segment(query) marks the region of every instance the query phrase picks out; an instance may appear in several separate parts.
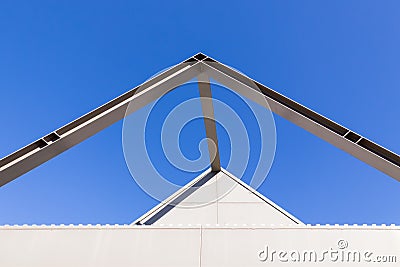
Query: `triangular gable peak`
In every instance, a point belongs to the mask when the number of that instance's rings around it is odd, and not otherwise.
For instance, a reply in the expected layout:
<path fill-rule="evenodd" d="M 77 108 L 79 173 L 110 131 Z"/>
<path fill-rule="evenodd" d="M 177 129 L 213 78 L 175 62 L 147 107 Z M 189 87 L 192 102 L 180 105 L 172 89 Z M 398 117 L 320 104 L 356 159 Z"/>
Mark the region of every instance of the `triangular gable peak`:
<path fill-rule="evenodd" d="M 133 223 L 139 225 L 177 225 L 181 224 L 186 225 L 190 224 L 195 225 L 241 225 L 245 224 L 250 225 L 257 225 L 261 224 L 270 225 L 288 225 L 303 224 L 302 222 L 281 208 L 276 204 L 250 187 L 225 169 L 221 168 L 221 171 L 215 172 L 208 170 L 185 186 L 177 192 L 142 216 Z"/>

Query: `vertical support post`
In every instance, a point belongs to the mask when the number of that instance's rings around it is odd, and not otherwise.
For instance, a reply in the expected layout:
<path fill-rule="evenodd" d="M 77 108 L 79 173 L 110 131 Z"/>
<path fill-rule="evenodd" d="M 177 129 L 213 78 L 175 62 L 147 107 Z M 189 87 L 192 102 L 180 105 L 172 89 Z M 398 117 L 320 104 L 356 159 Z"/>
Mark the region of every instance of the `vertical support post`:
<path fill-rule="evenodd" d="M 198 75 L 198 83 L 204 120 L 205 127 L 209 153 L 211 166 L 212 171 L 216 171 L 217 172 L 221 170 L 217 136 L 215 119 L 212 98 L 210 81 L 208 76 L 204 71 Z"/>

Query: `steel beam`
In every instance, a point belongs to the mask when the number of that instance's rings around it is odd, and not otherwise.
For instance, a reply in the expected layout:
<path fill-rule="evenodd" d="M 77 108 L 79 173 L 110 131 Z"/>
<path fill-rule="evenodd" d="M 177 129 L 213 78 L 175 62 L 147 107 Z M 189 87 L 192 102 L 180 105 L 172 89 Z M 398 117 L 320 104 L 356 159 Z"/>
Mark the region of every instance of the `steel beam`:
<path fill-rule="evenodd" d="M 218 144 L 218 140 L 217 136 L 215 118 L 212 97 L 210 81 L 208 77 L 204 71 L 198 77 L 198 83 L 200 94 L 200 98 L 202 106 L 202 109 L 208 145 L 209 154 L 211 165 L 212 171 L 217 172 L 221 170 L 220 159 Z"/>
<path fill-rule="evenodd" d="M 135 88 L 66 125 L 40 139 L 0 160 L 0 186 L 2 186 L 54 157 L 88 138 L 140 108 L 146 105 L 182 84 L 196 77 L 200 72 L 200 66 L 197 60 L 191 58 L 152 78 L 141 85 Z M 133 100 L 135 105 L 129 105 Z"/>
<path fill-rule="evenodd" d="M 203 62 L 202 70 L 206 72 L 213 78 L 225 86 L 261 105 L 270 109 L 275 113 L 315 135 L 361 160 L 371 166 L 385 173 L 400 182 L 400 156 L 383 147 L 352 131 L 303 106 L 300 104 L 253 80 L 231 68 L 210 58 L 206 58 Z M 267 102 L 268 106 L 265 105 L 264 98 Z"/>
<path fill-rule="evenodd" d="M 251 79 L 227 66 L 200 53 L 191 58 L 154 77 L 146 82 L 87 114 L 0 160 L 0 187 L 47 161 L 91 136 L 158 98 L 182 84 L 196 77 L 207 77 L 207 80 L 202 78 L 199 86 L 201 94 L 207 98 L 211 98 L 211 91 L 209 91 L 208 78 L 211 77 L 227 87 L 265 107 L 270 109 L 275 113 L 350 154 L 399 181 L 400 181 L 400 156 L 379 145 L 307 108 L 294 101 Z M 215 129 L 215 122 L 211 123 L 205 120 L 207 136 L 211 140 L 218 146 L 218 142 Z M 204 116 L 214 118 L 211 100 L 202 101 Z M 214 171 L 220 168 L 218 149 L 215 158 L 211 160 L 211 165 Z M 128 105 L 133 101 L 135 105 Z M 266 100 L 269 105 L 264 105 Z"/>

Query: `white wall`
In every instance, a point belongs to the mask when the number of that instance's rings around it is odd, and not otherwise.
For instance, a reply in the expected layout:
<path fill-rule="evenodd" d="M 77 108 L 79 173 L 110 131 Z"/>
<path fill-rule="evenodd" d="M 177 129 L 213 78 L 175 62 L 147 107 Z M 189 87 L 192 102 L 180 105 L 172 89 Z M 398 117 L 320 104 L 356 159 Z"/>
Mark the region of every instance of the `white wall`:
<path fill-rule="evenodd" d="M 302 226 L 266 227 L 260 226 L 201 226 L 179 226 L 173 227 L 131 226 L 37 227 L 30 226 L 22 227 L 0 227 L 0 265 L 9 267 L 18 266 L 40 267 L 49 266 L 75 266 L 111 266 L 115 267 L 124 266 L 278 266 L 400 266 L 400 227 L 314 227 Z M 373 253 L 368 259 L 373 260 L 377 256 L 396 256 L 396 263 L 380 263 L 366 262 L 362 258 L 360 263 L 346 262 L 339 261 L 333 262 L 326 257 L 322 264 L 306 262 L 294 263 L 289 258 L 288 253 L 300 254 L 314 250 L 320 257 L 325 250 L 342 252 Z M 259 260 L 265 258 L 265 253 L 261 252 L 268 247 L 270 255 L 266 261 Z M 272 263 L 271 258 L 272 251 L 276 251 Z M 347 244 L 342 250 L 338 247 Z M 289 262 L 280 262 L 286 258 Z M 281 260 L 277 257 L 281 252 Z"/>

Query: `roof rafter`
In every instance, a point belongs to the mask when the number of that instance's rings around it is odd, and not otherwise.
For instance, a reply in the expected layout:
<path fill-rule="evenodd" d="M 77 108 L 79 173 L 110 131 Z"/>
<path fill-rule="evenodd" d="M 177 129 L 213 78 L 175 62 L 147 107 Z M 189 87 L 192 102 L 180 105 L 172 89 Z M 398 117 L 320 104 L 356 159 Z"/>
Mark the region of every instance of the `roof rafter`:
<path fill-rule="evenodd" d="M 313 111 L 223 64 L 203 54 L 199 53 L 185 61 L 163 72 L 135 88 L 38 140 L 0 160 L 0 186 L 4 185 L 79 143 L 151 102 L 177 87 L 194 78 L 198 77 L 201 95 L 206 99 L 211 97 L 209 82 L 210 77 L 227 87 L 265 107 L 270 109 L 275 113 L 370 165 L 395 179 L 400 181 L 400 156 L 377 144 Z M 215 121 L 206 118 L 205 123 L 210 149 L 210 141 L 218 144 L 215 128 Z M 203 113 L 206 117 L 213 118 L 212 104 L 211 99 L 202 101 Z M 212 151 L 210 151 L 211 166 L 216 170 L 220 169 L 218 146 L 217 151 L 213 151 L 215 157 L 211 158 Z M 134 108 L 127 108 L 131 101 L 135 102 Z M 266 99 L 268 105 L 264 104 Z"/>

